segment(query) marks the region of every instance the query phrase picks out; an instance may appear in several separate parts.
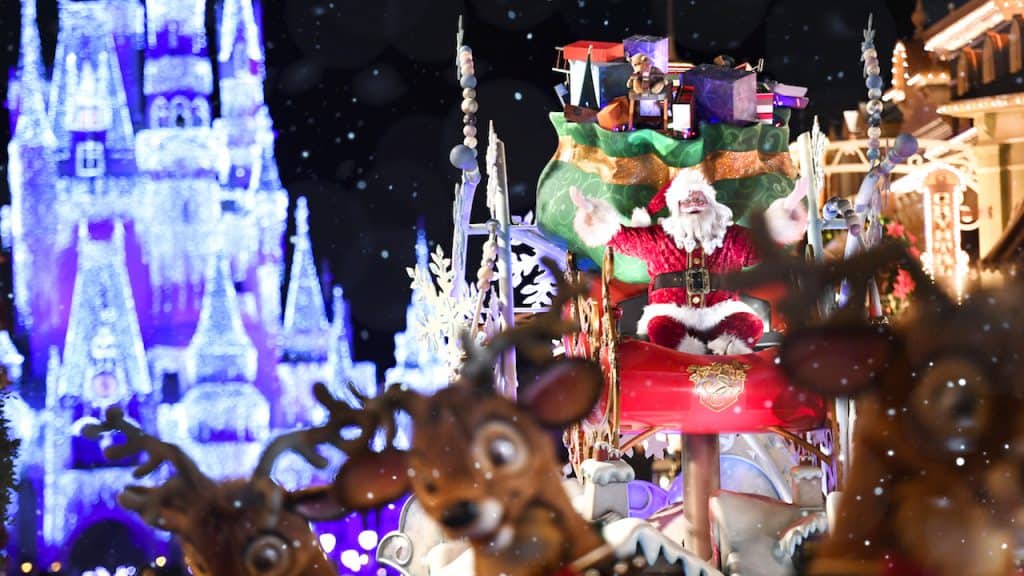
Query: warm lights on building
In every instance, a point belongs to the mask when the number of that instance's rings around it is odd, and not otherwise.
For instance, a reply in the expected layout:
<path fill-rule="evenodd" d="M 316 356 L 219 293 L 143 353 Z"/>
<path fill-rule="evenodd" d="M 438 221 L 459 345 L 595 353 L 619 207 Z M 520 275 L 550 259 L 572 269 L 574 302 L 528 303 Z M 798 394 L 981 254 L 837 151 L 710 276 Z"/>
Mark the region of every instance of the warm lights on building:
<path fill-rule="evenodd" d="M 943 56 L 954 52 L 967 45 L 990 30 L 1001 22 L 1010 20 L 1014 15 L 1024 14 L 1024 0 L 989 0 L 966 14 L 959 14 L 956 20 L 935 34 L 925 42 L 925 51 L 936 52 Z"/>
<path fill-rule="evenodd" d="M 921 191 L 923 195 L 926 250 L 922 255 L 922 263 L 927 271 L 937 282 L 956 294 L 958 299 L 963 296 L 970 258 L 961 248 L 960 208 L 966 186 L 963 177 L 959 172 L 943 164 L 937 163 L 921 177 Z"/>
<path fill-rule="evenodd" d="M 1012 107 L 1024 106 L 1024 92 L 1008 94 L 979 98 L 960 100 L 938 107 L 936 111 L 940 114 L 952 116 L 970 115 L 977 112 L 981 112 L 1004 109 Z"/>

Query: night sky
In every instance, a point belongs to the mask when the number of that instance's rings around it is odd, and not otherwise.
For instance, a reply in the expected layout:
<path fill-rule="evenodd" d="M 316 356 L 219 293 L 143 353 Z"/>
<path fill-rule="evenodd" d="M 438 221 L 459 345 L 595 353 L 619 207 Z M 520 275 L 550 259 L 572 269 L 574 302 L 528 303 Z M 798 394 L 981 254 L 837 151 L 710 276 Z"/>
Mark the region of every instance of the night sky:
<path fill-rule="evenodd" d="M 617 41 L 634 34 L 663 34 L 666 30 L 668 0 L 265 0 L 264 9 L 267 70 L 266 98 L 279 136 L 275 147 L 281 176 L 292 197 L 305 194 L 309 199 L 314 250 L 323 272 L 342 284 L 352 305 L 357 358 L 376 361 L 381 370 L 392 363 L 392 334 L 403 328 L 410 287 L 404 268 L 412 264 L 416 221 L 422 217 L 432 246 L 436 242 L 451 251 L 451 202 L 458 173 L 447 161 L 449 149 L 461 140 L 460 91 L 455 80 L 454 53 L 458 15 L 465 15 L 465 41 L 475 50 L 481 128 L 492 120 L 506 145 L 513 214 L 524 214 L 533 208 L 534 183 L 557 145 L 546 115 L 560 106 L 552 88 L 563 77 L 551 71 L 556 47 L 580 39 Z M 767 72 L 780 81 L 808 87 L 812 104 L 804 114 L 794 114 L 791 136 L 808 127 L 815 113 L 831 125 L 840 122 L 841 112 L 866 98 L 858 49 L 869 12 L 874 14 L 877 48 L 885 64 L 897 37 L 910 35 L 914 0 L 673 0 L 677 50 L 681 58 L 702 63 L 726 52 L 739 60 L 765 58 Z M 18 1 L 0 1 L 0 70 L 16 64 L 18 44 Z M 52 60 L 57 30 L 55 0 L 39 0 L 45 60 Z M 6 148 L 0 151 L 0 194 L 7 203 Z M 6 110 L 0 124 L 0 140 L 7 144 Z M 931 12 L 944 11 L 945 2 L 928 2 Z M 483 198 L 478 196 L 479 221 L 483 219 Z"/>

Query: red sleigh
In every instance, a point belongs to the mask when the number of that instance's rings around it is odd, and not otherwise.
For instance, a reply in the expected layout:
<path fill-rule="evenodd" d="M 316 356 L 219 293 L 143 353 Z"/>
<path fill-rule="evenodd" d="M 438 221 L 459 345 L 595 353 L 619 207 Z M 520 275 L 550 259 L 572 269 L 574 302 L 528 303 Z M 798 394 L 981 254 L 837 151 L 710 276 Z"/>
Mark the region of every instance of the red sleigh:
<path fill-rule="evenodd" d="M 612 257 L 610 249 L 606 253 L 601 282 L 593 282 L 590 297 L 576 300 L 570 313 L 581 322 L 581 332 L 566 340 L 566 354 L 600 359 L 608 379 L 604 396 L 589 423 L 595 424 L 606 417 L 624 434 L 642 433 L 653 428 L 690 434 L 783 431 L 797 433 L 822 427 L 827 421 L 828 409 L 826 400 L 792 386 L 776 363 L 776 346 L 785 321 L 773 313 L 770 302 L 776 295 L 769 291 L 746 295 L 744 299 L 765 320 L 766 334 L 753 353 L 733 356 L 694 355 L 661 347 L 635 337 L 632 332 L 642 308 L 646 303 L 646 285 L 628 284 L 612 279 Z"/>
<path fill-rule="evenodd" d="M 576 299 L 568 313 L 580 323 L 580 332 L 564 340 L 566 355 L 596 359 L 603 365 L 607 383 L 597 408 L 585 422 L 567 432 L 566 438 L 574 466 L 589 458 L 605 459 L 626 451 L 658 432 L 680 432 L 694 473 L 686 475 L 687 515 L 693 526 L 707 526 L 706 502 L 718 489 L 718 433 L 774 433 L 783 437 L 807 464 L 824 466 L 830 487 L 838 483 L 838 429 L 831 401 L 793 386 L 775 362 L 785 320 L 775 315 L 771 302 L 780 295 L 767 290 L 744 296 L 744 300 L 762 317 L 768 330 L 752 354 L 729 356 L 694 355 L 654 345 L 633 335 L 637 320 L 646 302 L 647 286 L 614 281 L 612 250 L 605 250 L 600 282 L 592 282 L 591 294 Z M 708 535 L 693 533 L 693 551 L 707 558 Z M 568 274 L 579 274 L 570 253 Z M 821 443 L 823 429 L 830 441 Z M 697 501 L 705 504 L 697 511 Z"/>

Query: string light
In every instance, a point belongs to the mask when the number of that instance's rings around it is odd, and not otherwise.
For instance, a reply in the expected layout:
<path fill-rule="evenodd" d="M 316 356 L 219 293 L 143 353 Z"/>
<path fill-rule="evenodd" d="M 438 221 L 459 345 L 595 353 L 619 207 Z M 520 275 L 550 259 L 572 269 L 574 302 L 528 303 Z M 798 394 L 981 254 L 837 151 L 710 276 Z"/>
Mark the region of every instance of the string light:
<path fill-rule="evenodd" d="M 938 280 L 947 280 L 952 282 L 952 287 L 959 302 L 963 297 L 969 265 L 969 257 L 961 248 L 961 231 L 958 210 L 963 201 L 963 194 L 966 188 L 965 180 L 961 172 L 943 163 L 936 163 L 920 173 L 921 190 L 924 197 L 924 217 L 926 250 L 921 257 L 922 263 L 929 275 Z M 951 193 L 935 192 L 926 184 L 930 176 L 940 172 L 951 175 L 954 180 Z"/>
<path fill-rule="evenodd" d="M 968 44 L 1001 22 L 1011 19 L 1014 15 L 1024 13 L 1024 0 L 1002 0 L 998 5 L 994 0 L 990 0 L 977 8 L 953 21 L 948 27 L 940 31 L 927 40 L 924 47 L 926 51 L 945 53 L 953 52 Z"/>
<path fill-rule="evenodd" d="M 954 116 L 961 114 L 980 111 L 986 111 L 1019 106 L 1024 106 L 1024 92 L 1018 93 L 1001 95 L 964 100 L 940 106 L 936 109 L 939 114 Z"/>

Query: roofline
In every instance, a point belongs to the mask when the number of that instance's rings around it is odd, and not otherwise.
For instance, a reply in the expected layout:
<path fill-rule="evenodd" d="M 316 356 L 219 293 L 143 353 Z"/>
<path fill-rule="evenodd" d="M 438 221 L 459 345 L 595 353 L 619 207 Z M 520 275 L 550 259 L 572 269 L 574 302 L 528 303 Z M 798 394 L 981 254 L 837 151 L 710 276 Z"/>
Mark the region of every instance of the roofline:
<path fill-rule="evenodd" d="M 972 42 L 993 26 L 1011 20 L 1015 15 L 1024 14 L 1024 0 L 972 0 L 949 13 L 924 31 L 921 36 L 926 51 L 938 53 L 941 57 Z M 965 41 L 954 35 L 954 27 L 956 32 L 969 31 L 971 36 Z M 947 39 L 941 38 L 945 35 L 951 37 Z M 937 44 L 942 41 L 943 46 Z"/>

